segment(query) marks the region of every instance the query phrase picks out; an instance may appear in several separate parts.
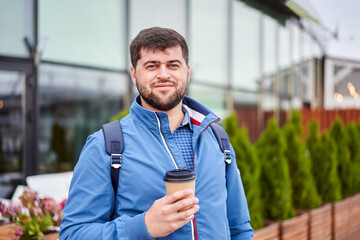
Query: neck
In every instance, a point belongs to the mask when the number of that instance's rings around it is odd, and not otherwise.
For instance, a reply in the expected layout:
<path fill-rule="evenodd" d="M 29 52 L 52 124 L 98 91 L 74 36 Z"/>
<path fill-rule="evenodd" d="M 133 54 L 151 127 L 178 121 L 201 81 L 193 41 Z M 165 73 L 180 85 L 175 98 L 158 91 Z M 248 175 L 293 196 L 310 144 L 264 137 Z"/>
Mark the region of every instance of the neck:
<path fill-rule="evenodd" d="M 177 106 L 172 109 L 168 111 L 165 112 L 167 113 L 169 120 L 169 126 L 172 133 L 174 132 L 177 127 L 181 124 L 184 118 L 184 114 L 182 110 L 182 102 L 180 102 Z"/>
<path fill-rule="evenodd" d="M 183 120 L 185 115 L 182 110 L 182 100 L 180 103 L 173 108 L 167 111 L 163 111 L 161 112 L 165 112 L 168 116 L 169 120 L 169 126 L 172 133 L 174 132 L 177 127 L 181 124 Z M 153 111 L 161 111 L 159 110 L 152 107 L 148 104 L 141 98 L 141 104 L 143 108 Z"/>

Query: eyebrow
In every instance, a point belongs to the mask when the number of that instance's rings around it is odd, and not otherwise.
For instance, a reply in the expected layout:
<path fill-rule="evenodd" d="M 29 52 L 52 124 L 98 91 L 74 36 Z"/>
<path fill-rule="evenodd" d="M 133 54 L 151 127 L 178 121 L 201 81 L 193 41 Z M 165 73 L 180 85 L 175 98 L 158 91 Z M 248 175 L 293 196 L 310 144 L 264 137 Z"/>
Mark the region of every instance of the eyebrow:
<path fill-rule="evenodd" d="M 148 64 L 156 64 L 160 63 L 160 61 L 150 60 L 148 61 L 147 61 L 142 65 L 145 66 Z M 182 64 L 180 60 L 171 60 L 166 63 L 179 63 L 181 66 Z"/>

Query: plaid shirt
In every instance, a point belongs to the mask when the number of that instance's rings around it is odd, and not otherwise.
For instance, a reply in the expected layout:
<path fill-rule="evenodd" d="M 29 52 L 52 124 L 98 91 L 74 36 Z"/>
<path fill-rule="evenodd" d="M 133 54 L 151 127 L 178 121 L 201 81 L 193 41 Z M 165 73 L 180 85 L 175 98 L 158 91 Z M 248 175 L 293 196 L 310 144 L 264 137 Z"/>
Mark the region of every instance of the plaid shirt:
<path fill-rule="evenodd" d="M 193 156 L 192 139 L 193 129 L 192 131 L 192 126 L 188 112 L 184 109 L 182 110 L 185 111 L 185 116 L 183 121 L 180 125 L 173 133 L 176 143 L 185 161 L 187 168 L 192 170 L 193 168 Z"/>

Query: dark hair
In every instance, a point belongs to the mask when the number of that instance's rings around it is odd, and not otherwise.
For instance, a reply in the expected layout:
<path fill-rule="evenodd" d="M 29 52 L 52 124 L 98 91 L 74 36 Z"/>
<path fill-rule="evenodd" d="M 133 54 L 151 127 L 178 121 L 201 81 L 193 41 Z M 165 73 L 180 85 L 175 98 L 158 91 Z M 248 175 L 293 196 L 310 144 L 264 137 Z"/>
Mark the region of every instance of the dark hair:
<path fill-rule="evenodd" d="M 182 55 L 187 65 L 188 63 L 188 47 L 185 39 L 177 32 L 171 29 L 165 28 L 155 27 L 145 29 L 139 32 L 137 36 L 133 39 L 130 45 L 130 54 L 132 66 L 136 69 L 137 62 L 141 57 L 139 52 L 143 49 L 158 50 L 163 51 L 167 48 L 177 46 L 181 46 L 182 50 Z"/>

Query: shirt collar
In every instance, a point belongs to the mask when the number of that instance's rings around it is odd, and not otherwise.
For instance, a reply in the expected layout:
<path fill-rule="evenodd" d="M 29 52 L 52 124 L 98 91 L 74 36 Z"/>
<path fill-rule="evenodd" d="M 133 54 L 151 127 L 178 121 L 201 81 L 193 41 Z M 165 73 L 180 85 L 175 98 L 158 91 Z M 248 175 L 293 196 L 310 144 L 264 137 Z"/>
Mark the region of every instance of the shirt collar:
<path fill-rule="evenodd" d="M 187 108 L 182 107 L 182 110 L 185 114 L 184 118 L 182 122 L 179 127 L 183 127 L 187 125 L 188 124 L 190 129 L 193 130 L 193 128 L 192 124 L 190 120 L 190 116 L 187 110 L 185 109 Z"/>

